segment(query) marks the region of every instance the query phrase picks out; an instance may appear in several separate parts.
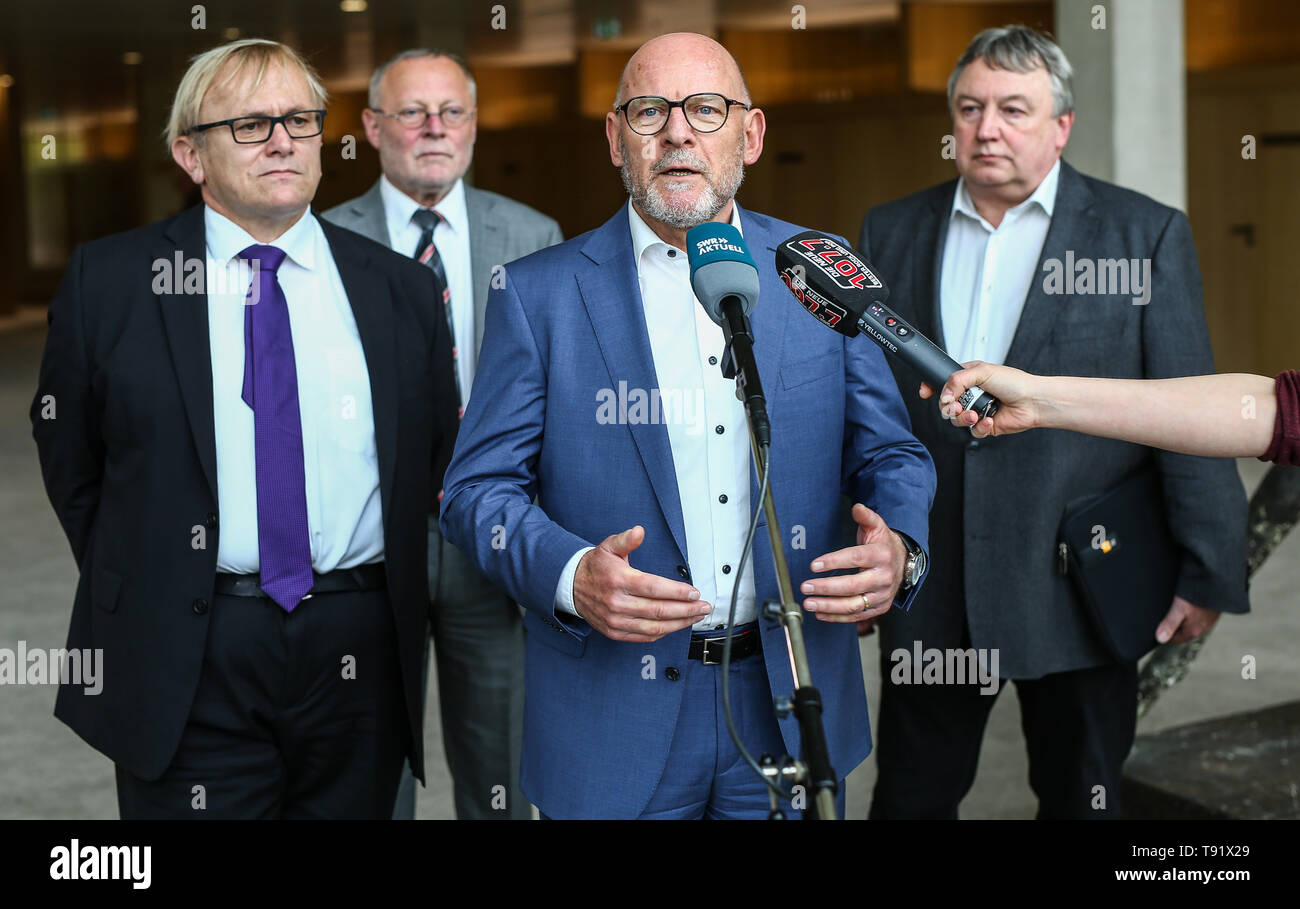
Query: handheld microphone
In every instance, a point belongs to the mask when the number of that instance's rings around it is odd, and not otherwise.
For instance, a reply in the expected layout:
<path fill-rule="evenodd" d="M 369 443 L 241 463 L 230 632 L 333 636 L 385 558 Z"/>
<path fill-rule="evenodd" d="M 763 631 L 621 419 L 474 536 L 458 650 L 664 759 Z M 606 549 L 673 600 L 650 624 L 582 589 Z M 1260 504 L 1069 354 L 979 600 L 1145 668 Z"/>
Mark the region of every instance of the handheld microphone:
<path fill-rule="evenodd" d="M 739 231 L 728 223 L 706 222 L 687 231 L 686 243 L 692 289 L 712 320 L 723 328 L 726 344 L 722 358 L 723 377 L 736 379 L 738 398 L 743 401 L 755 439 L 762 446 L 770 446 L 771 435 L 762 388 L 753 352 L 754 337 L 748 316 L 757 303 L 760 285 L 758 272 Z"/>
<path fill-rule="evenodd" d="M 951 374 L 961 369 L 961 365 L 885 305 L 889 289 L 855 251 L 828 235 L 809 230 L 779 244 L 776 251 L 776 265 L 783 282 L 804 308 L 824 324 L 849 337 L 864 333 L 888 353 L 914 369 L 936 392 L 942 388 Z M 973 385 L 957 400 L 963 410 L 974 409 L 982 418 L 994 415 L 998 408 L 997 399 Z"/>

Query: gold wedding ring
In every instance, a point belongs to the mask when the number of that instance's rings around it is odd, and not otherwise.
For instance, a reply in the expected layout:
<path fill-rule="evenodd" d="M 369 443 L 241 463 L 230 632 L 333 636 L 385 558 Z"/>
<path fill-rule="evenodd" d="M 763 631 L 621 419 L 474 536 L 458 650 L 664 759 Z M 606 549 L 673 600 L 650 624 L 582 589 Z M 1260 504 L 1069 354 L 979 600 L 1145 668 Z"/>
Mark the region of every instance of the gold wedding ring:
<path fill-rule="evenodd" d="M 869 610 L 870 608 L 869 596 L 865 593 L 861 595 L 864 602 L 863 611 Z"/>

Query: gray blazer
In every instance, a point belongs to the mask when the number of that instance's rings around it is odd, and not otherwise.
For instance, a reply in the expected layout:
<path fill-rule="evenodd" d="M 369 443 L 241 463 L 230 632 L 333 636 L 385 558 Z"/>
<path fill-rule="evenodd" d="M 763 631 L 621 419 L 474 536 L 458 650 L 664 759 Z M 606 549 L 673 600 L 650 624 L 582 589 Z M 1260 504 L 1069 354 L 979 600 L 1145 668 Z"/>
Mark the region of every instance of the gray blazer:
<path fill-rule="evenodd" d="M 883 667 L 897 646 L 998 648 L 1001 677 L 1028 678 L 1110 663 L 1068 581 L 1057 571 L 1057 531 L 1065 509 L 1075 499 L 1105 492 L 1152 459 L 1163 474 L 1169 526 L 1184 554 L 1176 593 L 1199 606 L 1236 613 L 1249 611 L 1245 567 L 1246 499 L 1234 461 L 1193 457 L 1059 430 L 1042 430 L 979 441 L 940 418 L 936 404 L 918 398 L 919 377 L 891 359 L 890 363 L 910 413 L 914 434 L 931 450 L 939 482 L 931 519 L 931 572 L 909 613 L 895 610 L 881 621 Z M 1062 161 L 1054 214 L 1006 363 L 1038 374 L 1151 378 L 1211 373 L 1214 369 L 1202 302 L 1199 268 L 1187 217 L 1140 194 L 1084 176 Z M 858 246 L 891 285 L 889 301 L 918 330 L 943 346 L 939 289 L 945 239 L 956 180 L 868 210 Z M 1046 293 L 1044 262 L 1066 260 L 1067 250 L 1075 257 L 1151 259 L 1150 303 L 1135 306 L 1131 294 Z M 969 624 L 969 640 L 962 639 L 963 618 Z"/>
<path fill-rule="evenodd" d="M 498 194 L 464 185 L 469 227 L 475 315 L 475 344 L 476 360 L 482 344 L 487 299 L 493 268 L 562 241 L 563 237 L 556 221 L 525 205 Z M 328 210 L 321 216 L 339 225 L 388 246 L 390 241 L 378 179 L 366 193 Z"/>

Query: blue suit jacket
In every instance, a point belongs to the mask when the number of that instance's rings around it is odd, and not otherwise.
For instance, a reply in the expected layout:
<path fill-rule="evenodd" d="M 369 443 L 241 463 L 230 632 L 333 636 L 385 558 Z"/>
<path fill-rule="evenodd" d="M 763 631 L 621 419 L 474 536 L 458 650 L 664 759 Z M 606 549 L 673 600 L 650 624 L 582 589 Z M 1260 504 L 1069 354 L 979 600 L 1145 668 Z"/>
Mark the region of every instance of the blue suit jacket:
<path fill-rule="evenodd" d="M 511 263 L 489 299 L 482 356 L 445 485 L 441 523 L 445 535 L 528 611 L 522 788 L 531 801 L 551 817 L 634 817 L 644 808 L 664 772 L 684 689 L 666 670 L 687 660 L 689 628 L 651 643 L 614 642 L 571 615 L 557 620 L 553 600 L 562 569 L 577 550 L 640 523 L 647 535 L 629 562 L 639 570 L 677 580 L 688 563 L 684 525 L 667 430 L 663 424 L 597 422 L 601 389 L 656 388 L 657 381 L 641 300 L 627 209 L 596 230 Z M 803 228 L 745 211 L 741 228 L 761 275 L 761 297 L 752 315 L 758 362 L 773 428 L 771 484 L 796 595 L 814 557 L 842 547 L 840 492 L 864 503 L 925 548 L 935 477 L 928 451 L 911 435 L 909 418 L 881 352 L 866 339 L 847 340 L 803 312 L 776 276 L 775 245 Z M 813 681 L 822 693 L 827 740 L 834 768 L 844 777 L 869 754 L 871 741 L 857 639 L 853 624 L 830 624 L 810 618 L 804 625 Z M 763 648 L 772 692 L 790 695 L 794 683 L 781 627 L 763 622 Z M 779 596 L 767 530 L 762 525 L 755 536 L 754 573 L 758 602 Z M 794 716 L 780 722 L 790 754 L 801 754 Z M 751 473 L 751 501 L 757 503 L 757 484 Z"/>

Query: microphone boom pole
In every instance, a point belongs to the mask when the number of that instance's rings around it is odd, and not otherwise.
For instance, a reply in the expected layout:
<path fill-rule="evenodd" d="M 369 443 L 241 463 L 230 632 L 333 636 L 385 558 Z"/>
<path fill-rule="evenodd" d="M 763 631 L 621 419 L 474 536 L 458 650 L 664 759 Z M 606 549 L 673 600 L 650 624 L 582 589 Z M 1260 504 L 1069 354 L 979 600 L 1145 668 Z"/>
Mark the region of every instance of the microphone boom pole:
<path fill-rule="evenodd" d="M 759 373 L 753 353 L 754 338 L 747 312 L 757 295 L 757 273 L 737 231 L 728 225 L 712 223 L 692 229 L 688 236 L 688 253 L 692 260 L 692 282 L 702 303 L 723 329 L 725 344 L 722 361 L 723 376 L 737 380 L 736 395 L 744 403 L 755 467 L 761 478 L 769 466 L 771 435 Z M 765 760 L 762 773 L 775 783 L 785 778 L 805 784 L 811 791 L 810 810 L 805 817 L 836 820 L 835 796 L 839 780 L 831 764 L 822 719 L 822 703 L 819 691 L 813 685 L 802 628 L 803 614 L 795 599 L 783 546 L 783 538 L 769 482 L 765 487 L 763 503 L 781 602 L 769 601 L 763 604 L 762 616 L 779 621 L 783 628 L 795 686 L 791 705 L 799 726 L 804 758 L 793 762 L 793 767 Z M 705 247 L 699 236 L 717 238 L 724 227 L 727 239 L 743 256 L 754 276 L 749 308 L 739 293 L 708 294 L 707 284 L 696 279 L 709 265 L 700 265 L 697 256 L 717 252 L 718 242 Z M 722 272 L 730 278 L 737 274 L 738 255 L 731 255 Z M 703 228 L 709 233 L 697 234 Z"/>

